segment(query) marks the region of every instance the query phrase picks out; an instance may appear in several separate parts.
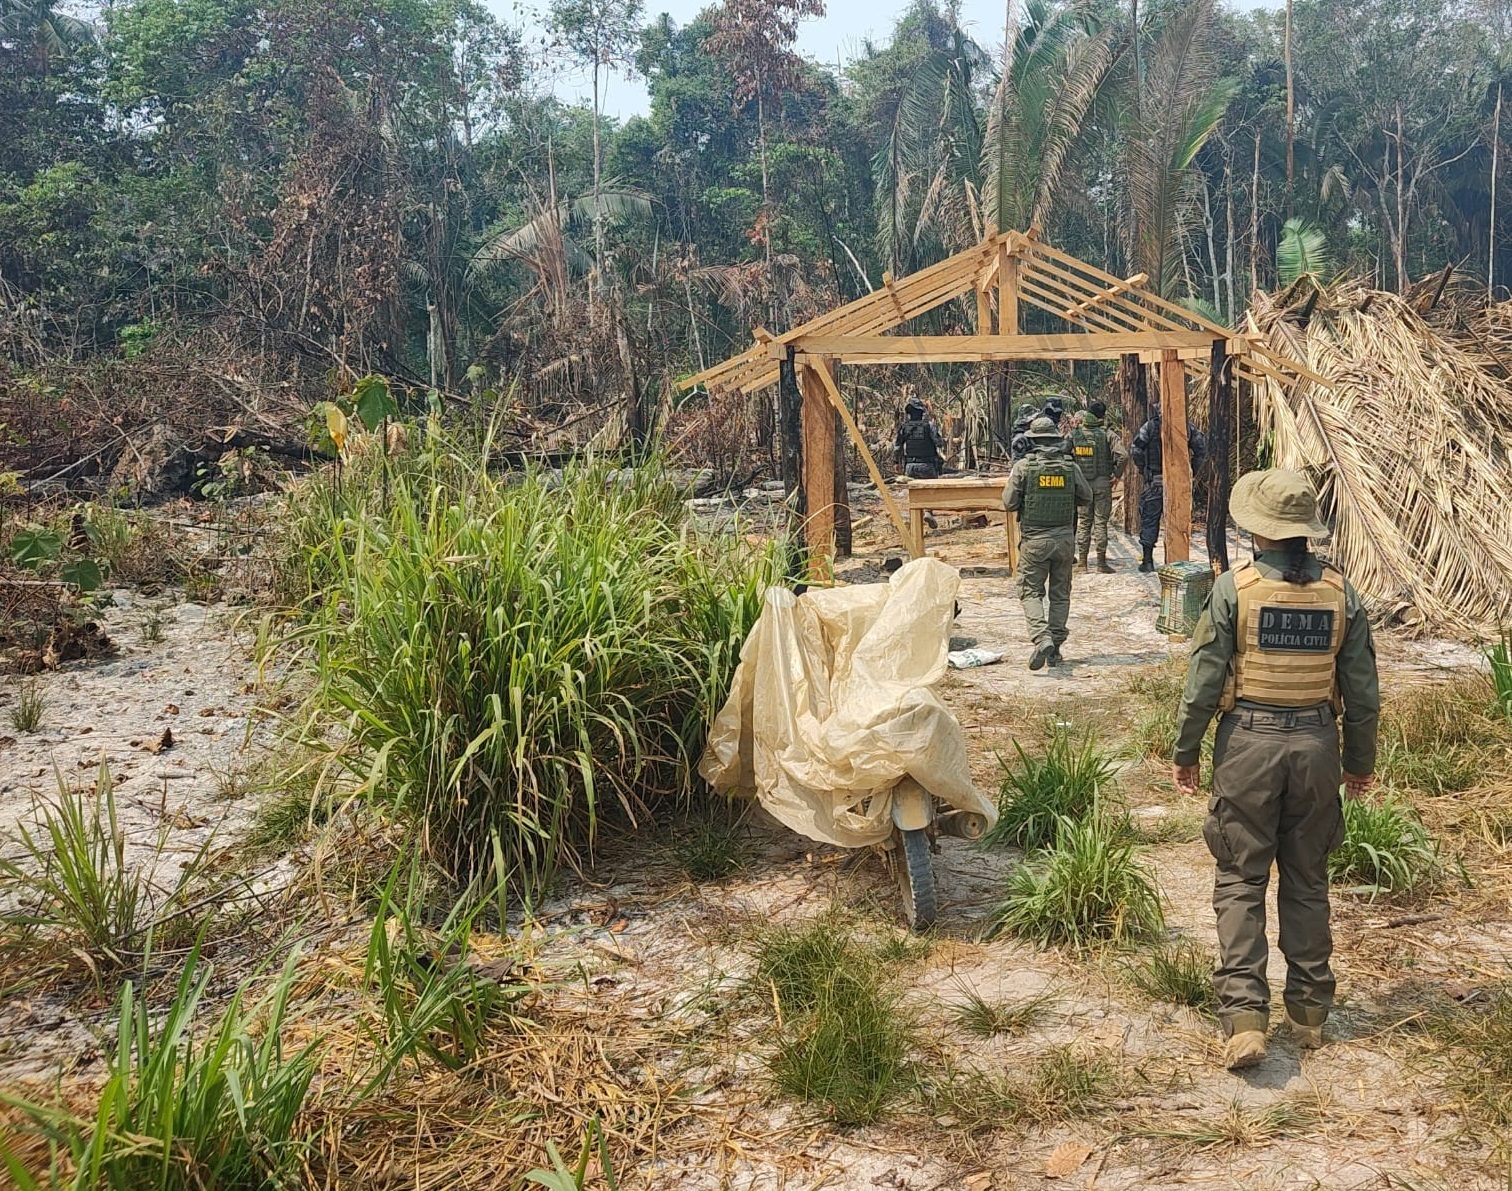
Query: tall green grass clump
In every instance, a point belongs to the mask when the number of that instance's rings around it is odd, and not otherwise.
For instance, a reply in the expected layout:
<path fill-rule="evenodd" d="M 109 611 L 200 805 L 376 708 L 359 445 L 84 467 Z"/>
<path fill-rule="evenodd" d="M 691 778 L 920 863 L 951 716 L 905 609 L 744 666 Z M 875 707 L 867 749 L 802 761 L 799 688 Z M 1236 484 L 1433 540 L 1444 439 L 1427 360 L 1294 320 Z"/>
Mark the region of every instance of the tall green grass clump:
<path fill-rule="evenodd" d="M 1512 988 L 1504 984 L 1486 1004 L 1457 1005 L 1428 1019 L 1428 1032 L 1439 1048 L 1444 1064 L 1446 1082 L 1474 1117 L 1500 1128 L 1512 1124 Z"/>
<path fill-rule="evenodd" d="M 759 947 L 754 991 L 772 1004 L 779 1023 L 777 1046 L 767 1061 L 778 1089 L 792 1098 L 821 1106 L 839 1124 L 854 1125 L 872 1122 L 901 1093 L 910 1075 L 909 1054 L 913 1041 L 880 948 L 870 945 L 833 921 L 772 933 Z"/>
<path fill-rule="evenodd" d="M 1490 666 L 1495 709 L 1504 719 L 1512 724 L 1512 630 L 1503 629 L 1495 643 L 1486 650 L 1487 659 Z"/>
<path fill-rule="evenodd" d="M 1208 950 L 1190 939 L 1179 939 L 1158 947 L 1127 968 L 1130 981 L 1154 1001 L 1187 1006 L 1210 1016 L 1216 1015 L 1217 1003 L 1213 982 L 1214 958 Z"/>
<path fill-rule="evenodd" d="M 486 443 L 471 450 L 433 438 L 416 454 L 379 474 L 386 498 L 346 497 L 317 547 L 307 527 L 298 531 L 308 576 L 328 586 L 310 622 L 291 635 L 315 680 L 307 736 L 315 744 L 346 731 L 329 760 L 414 827 L 420 847 L 451 876 L 464 883 L 503 856 L 505 870 L 525 898 L 537 894 L 561 864 L 591 848 L 601 822 L 644 823 L 656 805 L 687 793 L 709 720 L 723 702 L 741 645 L 757 614 L 768 563 L 744 556 L 742 545 L 700 542 L 683 526 L 681 496 L 654 465 L 617 473 L 594 464 L 515 478 L 491 474 Z"/>
<path fill-rule="evenodd" d="M 999 847 L 1011 845 L 1028 850 L 1046 847 L 1054 842 L 1060 819 L 1083 820 L 1095 811 L 1100 790 L 1114 778 L 1114 766 L 1089 735 L 1078 739 L 1063 729 L 1057 729 L 1044 756 L 1031 758 L 1015 740 L 1016 762 L 1003 763 L 1004 773 L 999 793 L 999 820 L 983 841 L 984 845 Z"/>
<path fill-rule="evenodd" d="M 93 1118 L 77 1117 L 64 1108 L 29 1103 L 0 1091 L 0 1102 L 21 1110 L 52 1147 L 55 1167 L 44 1177 L 26 1169 L 13 1147 L 0 1138 L 0 1161 L 22 1191 L 65 1185 L 121 1191 L 200 1191 L 205 1188 L 247 1191 L 297 1187 L 314 1139 L 301 1134 L 298 1123 L 318 1064 L 314 1044 L 286 1055 L 282 1039 L 296 973 L 292 958 L 267 992 L 253 1002 L 243 984 L 202 1039 L 194 1027 L 212 975 L 194 948 L 167 1010 L 148 1006 L 129 982 L 123 986 L 118 1006 L 117 1037 Z"/>
<path fill-rule="evenodd" d="M 1497 691 L 1494 654 L 1490 679 L 1484 674 L 1461 674 L 1446 682 L 1409 688 L 1392 696 L 1383 707 L 1377 772 L 1383 783 L 1399 789 L 1417 790 L 1432 795 L 1454 793 L 1478 786 L 1506 774 L 1508 750 L 1512 747 L 1512 726 Z"/>
<path fill-rule="evenodd" d="M 1345 837 L 1341 847 L 1329 857 L 1330 880 L 1374 897 L 1384 893 L 1406 893 L 1436 878 L 1443 871 L 1438 845 L 1412 808 L 1394 794 L 1388 793 L 1377 799 L 1344 800 Z"/>
<path fill-rule="evenodd" d="M 1009 877 L 1005 898 L 988 922 L 987 938 L 1006 932 L 1042 945 L 1064 944 L 1080 950 L 1099 944 L 1121 944 L 1156 935 L 1163 927 L 1163 914 L 1159 891 L 1152 876 L 1140 862 L 1123 820 L 1099 811 L 1080 821 L 1061 817 L 1054 846 L 1017 867 Z"/>

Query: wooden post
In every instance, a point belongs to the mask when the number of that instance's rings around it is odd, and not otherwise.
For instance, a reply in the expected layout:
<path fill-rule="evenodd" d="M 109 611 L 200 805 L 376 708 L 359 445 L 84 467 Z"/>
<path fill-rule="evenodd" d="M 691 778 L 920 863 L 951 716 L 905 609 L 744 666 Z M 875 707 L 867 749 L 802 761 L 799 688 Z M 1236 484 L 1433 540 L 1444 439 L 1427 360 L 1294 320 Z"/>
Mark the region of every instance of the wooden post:
<path fill-rule="evenodd" d="M 1148 393 L 1146 381 L 1147 373 L 1137 354 L 1127 354 L 1121 357 L 1119 371 L 1119 390 L 1123 413 L 1124 431 L 1130 442 L 1148 418 Z M 1124 532 L 1134 535 L 1138 529 L 1138 505 L 1143 486 L 1142 476 L 1131 464 L 1124 471 Z"/>
<path fill-rule="evenodd" d="M 1214 341 L 1211 354 L 1209 377 L 1209 458 L 1211 462 L 1206 530 L 1209 559 L 1215 571 L 1221 574 L 1230 568 L 1226 533 L 1230 484 L 1230 451 L 1233 381 L 1232 362 L 1228 354 L 1226 340 L 1219 338 Z"/>
<path fill-rule="evenodd" d="M 1160 368 L 1162 403 L 1162 442 L 1164 505 L 1164 560 L 1165 564 L 1190 561 L 1191 543 L 1192 476 L 1188 446 L 1188 425 L 1184 368 L 1177 351 L 1167 350 L 1162 353 Z"/>
<path fill-rule="evenodd" d="M 835 554 L 835 490 L 836 456 L 835 412 L 830 404 L 825 385 L 816 372 L 820 368 L 834 369 L 831 361 L 810 360 L 801 370 L 801 460 L 804 501 L 804 540 L 808 550 L 809 575 L 815 578 L 827 576 Z"/>
<path fill-rule="evenodd" d="M 849 473 L 845 432 L 839 413 L 832 410 L 835 441 L 834 501 L 835 521 L 835 548 L 837 557 L 850 557 L 853 549 L 853 528 L 848 489 Z M 827 392 L 825 398 L 828 405 Z"/>
<path fill-rule="evenodd" d="M 1017 256 L 1010 253 L 1006 242 L 998 247 L 998 266 L 996 272 L 998 296 L 998 308 L 996 333 L 1001 336 L 1018 335 L 1020 330 L 1019 285 L 1020 260 Z M 1005 361 L 999 367 L 997 378 L 997 426 L 995 430 L 1007 456 L 1012 434 L 1013 419 L 1014 364 Z"/>
<path fill-rule="evenodd" d="M 791 547 L 789 552 L 788 569 L 793 579 L 802 578 L 805 573 L 798 541 L 804 515 L 802 476 L 801 396 L 796 373 L 793 349 L 789 348 L 779 367 L 778 400 L 779 464 L 788 510 L 786 527 Z"/>

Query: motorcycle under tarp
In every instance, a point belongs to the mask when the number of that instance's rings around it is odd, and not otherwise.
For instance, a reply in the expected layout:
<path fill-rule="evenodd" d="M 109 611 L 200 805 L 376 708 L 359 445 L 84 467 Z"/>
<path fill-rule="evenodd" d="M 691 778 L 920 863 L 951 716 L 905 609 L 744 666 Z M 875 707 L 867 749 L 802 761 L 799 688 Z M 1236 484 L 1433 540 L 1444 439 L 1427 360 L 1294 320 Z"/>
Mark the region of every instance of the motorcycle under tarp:
<path fill-rule="evenodd" d="M 853 848 L 887 843 L 895 830 L 894 793 L 908 777 L 946 807 L 996 823 L 997 808 L 975 788 L 970 776 L 965 737 L 960 725 L 931 688 L 944 676 L 959 579 L 956 569 L 927 556 L 904 565 L 885 583 L 808 590 L 802 596 L 776 586 L 766 592 L 763 609 L 744 646 L 728 700 L 712 724 L 699 772 L 717 792 L 754 796 L 778 821 L 812 840 Z"/>

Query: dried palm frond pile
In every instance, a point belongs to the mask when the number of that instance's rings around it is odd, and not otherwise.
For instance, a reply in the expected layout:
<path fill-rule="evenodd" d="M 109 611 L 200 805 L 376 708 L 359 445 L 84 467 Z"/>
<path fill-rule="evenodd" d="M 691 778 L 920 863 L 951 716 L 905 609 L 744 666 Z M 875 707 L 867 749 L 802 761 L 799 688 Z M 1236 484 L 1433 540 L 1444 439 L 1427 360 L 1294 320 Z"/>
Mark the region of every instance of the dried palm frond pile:
<path fill-rule="evenodd" d="M 1325 288 L 1302 282 L 1277 298 L 1257 296 L 1250 327 L 1331 381 L 1331 388 L 1305 382 L 1289 391 L 1272 382 L 1255 391 L 1256 416 L 1275 465 L 1302 469 L 1316 478 L 1325 517 L 1335 528 L 1329 550 L 1377 617 L 1455 636 L 1478 637 L 1512 621 L 1512 534 L 1508 534 L 1512 470 L 1512 385 L 1500 360 L 1512 354 L 1496 344 L 1512 320 L 1512 311 L 1434 312 L 1431 323 L 1420 311 L 1427 303 L 1347 281 Z"/>

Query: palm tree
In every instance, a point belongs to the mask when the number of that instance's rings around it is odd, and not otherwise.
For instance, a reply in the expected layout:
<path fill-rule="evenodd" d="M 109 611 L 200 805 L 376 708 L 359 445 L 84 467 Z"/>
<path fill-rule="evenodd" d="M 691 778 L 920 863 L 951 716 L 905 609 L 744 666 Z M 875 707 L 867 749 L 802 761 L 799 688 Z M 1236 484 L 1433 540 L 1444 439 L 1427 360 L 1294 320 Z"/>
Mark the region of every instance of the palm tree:
<path fill-rule="evenodd" d="M 53 11 L 55 0 L 0 0 L 0 47 L 9 42 L 13 48 L 28 50 L 39 68 L 45 70 L 52 59 L 72 48 L 93 42 L 96 36 L 95 26 L 87 21 Z"/>
<path fill-rule="evenodd" d="M 1234 80 L 1219 80 L 1209 33 L 1213 21 L 1212 0 L 1190 0 L 1163 25 L 1148 53 L 1142 56 L 1143 75 L 1132 79 L 1140 102 L 1125 105 L 1123 236 L 1131 267 L 1148 274 L 1151 287 L 1166 297 L 1176 292 L 1183 269 L 1186 236 L 1196 213 L 1202 181 L 1193 160 L 1219 124 L 1236 87 Z"/>

